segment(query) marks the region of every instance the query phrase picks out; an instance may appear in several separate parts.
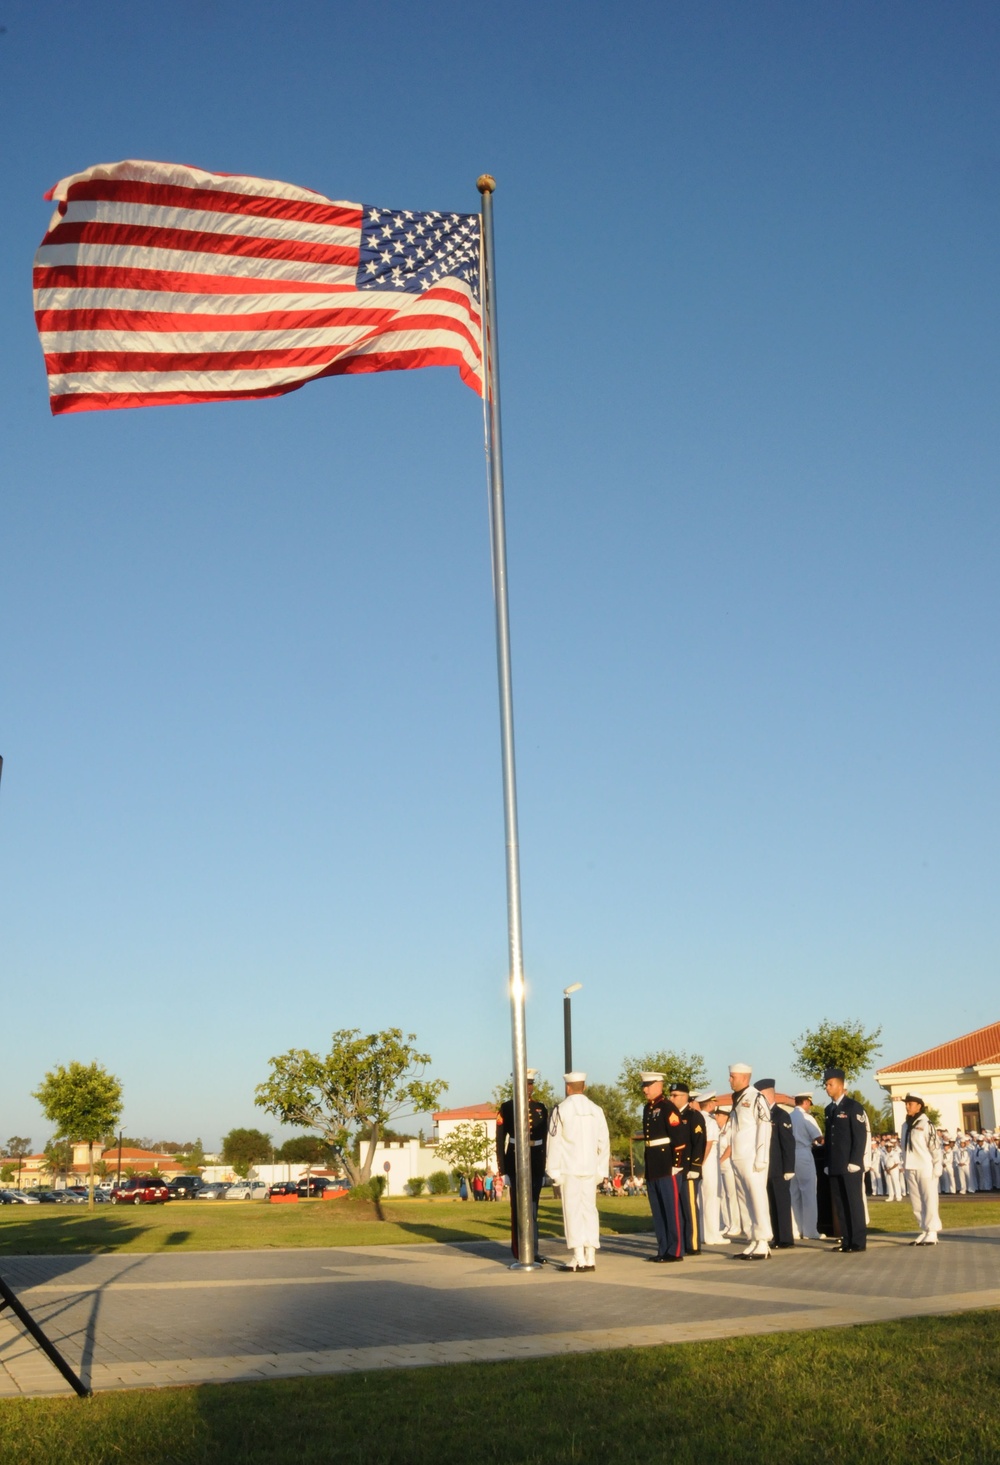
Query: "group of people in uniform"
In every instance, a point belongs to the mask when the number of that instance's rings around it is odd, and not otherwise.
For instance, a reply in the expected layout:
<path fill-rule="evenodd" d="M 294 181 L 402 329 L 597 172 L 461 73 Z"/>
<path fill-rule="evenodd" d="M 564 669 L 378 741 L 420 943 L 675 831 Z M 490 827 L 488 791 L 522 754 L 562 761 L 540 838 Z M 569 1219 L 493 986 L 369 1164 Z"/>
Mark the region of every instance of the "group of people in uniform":
<path fill-rule="evenodd" d="M 882 1174 L 898 1198 L 909 1196 L 920 1231 L 914 1245 L 936 1245 L 941 1226 L 937 1200 L 948 1145 L 931 1123 L 922 1095 L 906 1094 L 906 1118 L 898 1141 L 875 1143 L 864 1107 L 847 1094 L 844 1070 L 830 1066 L 823 1075 L 827 1096 L 822 1129 L 812 1113 L 812 1093 L 798 1093 L 791 1111 L 777 1102 L 775 1079 L 765 1078 L 751 1084 L 751 1066 L 736 1062 L 729 1067 L 731 1094 L 721 1097 L 711 1090 L 692 1092 L 688 1084 L 657 1072 L 642 1072 L 645 1185 L 656 1239 L 652 1264 L 674 1264 L 712 1244 L 744 1243 L 734 1255 L 740 1261 L 761 1261 L 803 1239 L 831 1238 L 840 1254 L 864 1252 L 867 1246 L 866 1175 Z M 560 1190 L 569 1260 L 559 1269 L 569 1272 L 593 1272 L 600 1243 L 596 1197 L 610 1167 L 610 1142 L 605 1113 L 585 1095 L 586 1073 L 565 1073 L 566 1097 L 551 1112 L 534 1097 L 536 1070 L 528 1070 L 529 1163 L 521 1167 L 514 1137 L 513 1099 L 503 1104 L 497 1117 L 497 1162 L 511 1195 L 512 1255 L 520 1256 L 516 1189 L 519 1171 L 530 1177 L 534 1254 L 538 1261 L 537 1205 L 546 1174 Z M 988 1152 L 990 1177 L 996 1149 Z"/>
<path fill-rule="evenodd" d="M 992 1131 L 966 1133 L 959 1131 L 953 1139 L 945 1129 L 938 1127 L 936 1133 L 941 1159 L 938 1187 L 941 1194 L 962 1194 L 1000 1190 L 1000 1147 L 996 1133 Z M 895 1135 L 874 1137 L 869 1175 L 872 1196 L 886 1200 L 902 1200 L 905 1193 L 904 1175 L 900 1157 L 900 1139 Z"/>

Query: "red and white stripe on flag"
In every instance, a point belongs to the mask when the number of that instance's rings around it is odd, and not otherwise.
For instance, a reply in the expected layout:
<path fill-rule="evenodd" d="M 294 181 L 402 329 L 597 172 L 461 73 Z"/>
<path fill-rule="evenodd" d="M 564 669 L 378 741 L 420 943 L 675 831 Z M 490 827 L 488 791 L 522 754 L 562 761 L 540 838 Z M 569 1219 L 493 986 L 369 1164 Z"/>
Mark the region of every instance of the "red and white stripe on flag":
<path fill-rule="evenodd" d="M 59 205 L 34 261 L 35 312 L 48 374 L 52 413 L 281 395 L 321 376 L 454 364 L 469 387 L 482 394 L 482 325 L 478 296 L 479 216 L 385 210 L 326 198 L 312 191 L 274 181 L 209 173 L 188 166 L 126 160 L 65 177 L 47 196 Z"/>

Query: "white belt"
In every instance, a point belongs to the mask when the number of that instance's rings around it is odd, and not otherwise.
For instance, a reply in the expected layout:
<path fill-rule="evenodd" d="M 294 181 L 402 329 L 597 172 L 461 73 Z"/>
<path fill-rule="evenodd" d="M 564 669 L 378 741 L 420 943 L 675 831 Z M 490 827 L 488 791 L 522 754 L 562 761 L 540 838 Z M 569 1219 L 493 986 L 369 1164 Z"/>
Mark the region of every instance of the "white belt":
<path fill-rule="evenodd" d="M 645 1141 L 647 1148 L 653 1148 L 667 1145 L 672 1143 L 671 1137 L 663 1137 Z"/>
<path fill-rule="evenodd" d="M 529 1141 L 530 1147 L 540 1147 L 543 1143 L 542 1139 L 537 1141 Z M 512 1140 L 508 1140 L 508 1148 L 515 1148 L 517 1144 Z"/>

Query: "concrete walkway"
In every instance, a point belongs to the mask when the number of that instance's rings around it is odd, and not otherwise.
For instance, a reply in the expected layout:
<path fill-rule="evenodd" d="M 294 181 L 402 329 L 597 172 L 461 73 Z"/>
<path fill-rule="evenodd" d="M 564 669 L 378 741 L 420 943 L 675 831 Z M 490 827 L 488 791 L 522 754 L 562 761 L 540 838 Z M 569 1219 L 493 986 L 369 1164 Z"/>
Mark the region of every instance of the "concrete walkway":
<path fill-rule="evenodd" d="M 560 1274 L 550 1265 L 533 1274 L 510 1273 L 507 1255 L 494 1243 L 247 1252 L 9 1258 L 0 1262 L 1 1272 L 90 1387 L 101 1390 L 338 1373 L 375 1369 L 522 1358 L 836 1326 L 1000 1306 L 1000 1225 L 952 1232 L 935 1248 L 911 1248 L 905 1236 L 875 1239 L 864 1254 L 838 1255 L 825 1243 L 804 1243 L 761 1264 L 736 1264 L 729 1246 L 673 1266 L 644 1266 L 653 1237 L 606 1238 L 595 1274 Z M 70 1394 L 71 1390 L 8 1313 L 0 1313 L 0 1396 Z M 548 1241 L 542 1251 L 557 1261 L 564 1253 Z"/>

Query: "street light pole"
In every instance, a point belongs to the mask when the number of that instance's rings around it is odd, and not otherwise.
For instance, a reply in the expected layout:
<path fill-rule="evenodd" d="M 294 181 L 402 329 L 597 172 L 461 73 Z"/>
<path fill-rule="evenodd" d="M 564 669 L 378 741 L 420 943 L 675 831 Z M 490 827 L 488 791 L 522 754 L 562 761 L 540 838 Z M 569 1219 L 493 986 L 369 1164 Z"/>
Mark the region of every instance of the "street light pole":
<path fill-rule="evenodd" d="M 571 995 L 582 988 L 583 983 L 576 982 L 564 989 L 564 1051 L 565 1073 L 573 1072 L 572 1055 L 571 1002 Z"/>

